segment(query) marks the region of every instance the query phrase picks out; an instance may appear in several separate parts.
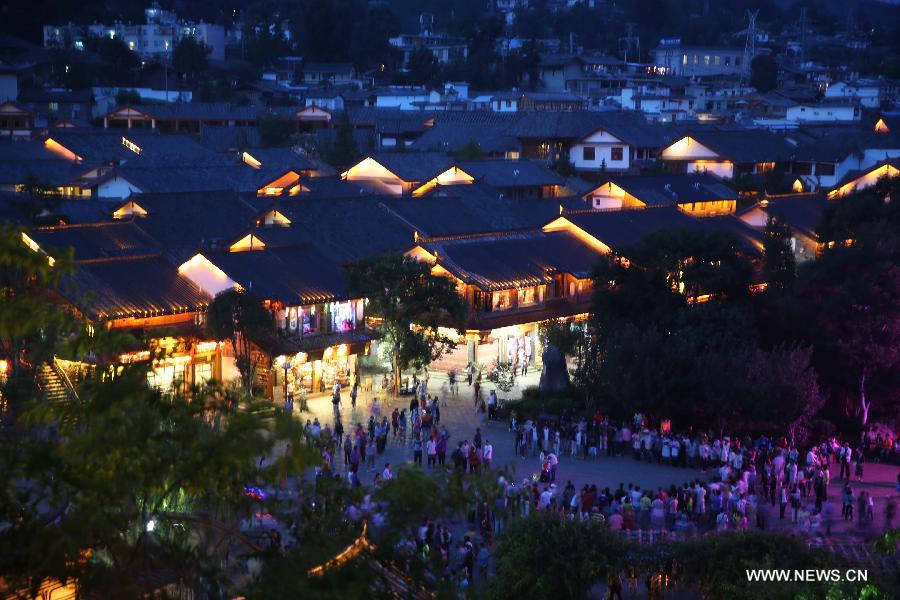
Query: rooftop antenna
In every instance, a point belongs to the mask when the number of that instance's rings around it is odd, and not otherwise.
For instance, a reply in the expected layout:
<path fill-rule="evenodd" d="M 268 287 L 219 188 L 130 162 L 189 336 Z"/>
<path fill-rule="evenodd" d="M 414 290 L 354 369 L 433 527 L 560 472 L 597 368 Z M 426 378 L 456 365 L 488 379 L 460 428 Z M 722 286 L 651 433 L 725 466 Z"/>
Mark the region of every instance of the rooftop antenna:
<path fill-rule="evenodd" d="M 746 10 L 746 14 L 748 18 L 748 23 L 742 69 L 741 78 L 741 83 L 746 83 L 749 78 L 751 63 L 756 54 L 756 19 L 759 13 L 758 9 L 755 11 Z"/>

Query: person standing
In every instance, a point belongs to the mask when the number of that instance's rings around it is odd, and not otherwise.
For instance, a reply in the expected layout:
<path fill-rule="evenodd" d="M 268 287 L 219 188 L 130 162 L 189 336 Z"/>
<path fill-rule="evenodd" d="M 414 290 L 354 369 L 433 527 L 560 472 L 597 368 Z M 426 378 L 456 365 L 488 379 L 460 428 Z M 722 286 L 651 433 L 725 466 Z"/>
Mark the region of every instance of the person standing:
<path fill-rule="evenodd" d="M 483 448 L 483 461 L 485 470 L 490 470 L 492 462 L 492 458 L 493 448 L 489 440 L 486 439 Z"/>
<path fill-rule="evenodd" d="M 466 377 L 468 386 L 471 387 L 473 383 L 474 371 L 474 365 L 472 361 L 469 361 L 466 368 Z"/>
<path fill-rule="evenodd" d="M 413 447 L 414 455 L 413 459 L 415 464 L 422 466 L 422 443 L 421 438 L 418 434 L 413 441 Z"/>
<path fill-rule="evenodd" d="M 437 459 L 437 445 L 435 439 L 431 436 L 426 443 L 427 463 L 428 468 L 432 468 L 436 465 Z"/>
<path fill-rule="evenodd" d="M 357 400 L 359 384 L 358 381 L 354 381 L 354 383 L 351 389 L 350 395 L 352 408 L 355 409 Z"/>

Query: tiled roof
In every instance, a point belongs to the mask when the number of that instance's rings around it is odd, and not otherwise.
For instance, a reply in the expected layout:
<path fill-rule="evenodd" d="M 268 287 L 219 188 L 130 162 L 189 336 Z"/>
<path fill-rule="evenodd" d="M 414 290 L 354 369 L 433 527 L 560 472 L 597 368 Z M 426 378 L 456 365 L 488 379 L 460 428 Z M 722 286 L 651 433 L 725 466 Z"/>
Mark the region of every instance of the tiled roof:
<path fill-rule="evenodd" d="M 566 232 L 554 232 L 546 233 L 537 231 L 518 234 L 505 234 L 427 242 L 421 244 L 427 251 L 437 255 L 437 263 L 465 282 L 474 284 L 485 291 L 548 283 L 554 273 L 568 273 L 581 278 L 588 277 L 599 259 L 599 253 Z"/>
<path fill-rule="evenodd" d="M 158 254 L 161 249 L 158 243 L 135 223 L 129 222 L 104 223 L 37 228 L 28 234 L 43 250 L 52 256 L 55 250 L 61 250 L 71 247 L 74 251 L 74 259 L 76 263 L 117 259 Z"/>
<path fill-rule="evenodd" d="M 524 187 L 562 185 L 566 182 L 561 176 L 543 166 L 528 160 L 496 160 L 465 161 L 458 164 L 461 169 L 467 173 L 493 187 L 502 189 Z"/>
<path fill-rule="evenodd" d="M 641 201 L 649 205 L 658 206 L 668 206 L 678 204 L 719 200 L 737 200 L 739 196 L 737 191 L 717 178 L 707 174 L 668 174 L 664 175 L 647 175 L 628 177 L 613 177 L 610 181 Z"/>
<path fill-rule="evenodd" d="M 304 304 L 333 301 L 345 296 L 344 278 L 340 267 L 312 245 L 237 252 L 221 252 L 206 254 L 207 258 L 222 270 L 233 280 L 259 297 L 272 300 L 277 299 L 289 304 Z"/>
<path fill-rule="evenodd" d="M 136 219 L 140 226 L 156 239 L 175 263 L 180 264 L 202 249 L 221 247 L 228 244 L 239 234 L 245 231 L 254 221 L 261 208 L 251 203 L 257 199 L 255 194 L 247 198 L 234 192 L 221 190 L 187 193 L 143 194 L 133 199 L 148 212 L 147 216 Z"/>
<path fill-rule="evenodd" d="M 172 120 L 178 119 L 191 120 L 203 119 L 210 120 L 227 120 L 250 121 L 256 120 L 259 115 L 267 110 L 263 107 L 238 105 L 227 103 L 191 102 L 176 102 L 174 103 L 146 104 L 133 104 L 118 106 L 110 110 L 107 114 L 112 114 L 124 108 L 132 108 L 161 120 L 165 119 Z"/>
<path fill-rule="evenodd" d="M 370 155 L 374 160 L 406 182 L 426 182 L 454 165 L 453 159 L 443 152 L 381 152 Z"/>
<path fill-rule="evenodd" d="M 794 194 L 768 198 L 764 211 L 779 221 L 811 237 L 815 237 L 815 232 L 821 220 L 822 215 L 828 203 L 826 196 L 822 194 Z"/>
<path fill-rule="evenodd" d="M 194 284 L 179 274 L 177 267 L 159 256 L 110 261 L 77 265 L 74 272 L 61 288 L 61 293 L 83 312 L 93 319 L 124 317 L 135 317 L 191 311 L 207 305 L 211 301 L 211 297 L 197 288 Z"/>
<path fill-rule="evenodd" d="M 258 147 L 261 142 L 258 127 L 230 126 L 216 126 L 206 125 L 201 128 L 199 143 L 215 152 L 222 153 L 252 147 Z"/>
<path fill-rule="evenodd" d="M 790 159 L 794 152 L 794 147 L 783 137 L 764 130 L 750 129 L 725 129 L 699 128 L 690 130 L 689 135 L 701 144 L 711 149 L 721 156 L 736 163 L 747 163 L 766 162 Z"/>

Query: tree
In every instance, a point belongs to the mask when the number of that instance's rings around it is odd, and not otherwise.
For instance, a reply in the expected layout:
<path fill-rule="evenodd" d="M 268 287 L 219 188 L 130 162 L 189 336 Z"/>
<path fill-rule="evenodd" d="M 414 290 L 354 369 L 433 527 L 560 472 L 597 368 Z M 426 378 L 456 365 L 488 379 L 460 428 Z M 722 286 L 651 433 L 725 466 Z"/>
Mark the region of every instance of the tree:
<path fill-rule="evenodd" d="M 267 113 L 259 117 L 257 121 L 257 127 L 259 131 L 261 144 L 266 147 L 275 146 L 284 146 L 289 142 L 291 135 L 294 130 L 293 123 L 286 118 L 276 113 Z"/>
<path fill-rule="evenodd" d="M 479 145 L 476 140 L 470 139 L 465 145 L 457 149 L 453 154 L 454 158 L 458 161 L 468 161 L 479 160 L 483 158 L 483 154 Z"/>
<path fill-rule="evenodd" d="M 207 309 L 207 332 L 215 340 L 230 340 L 234 353 L 236 365 L 240 373 L 242 385 L 249 395 L 252 390 L 259 358 L 254 351 L 254 340 L 266 339 L 273 334 L 275 326 L 273 316 L 252 293 L 241 290 L 228 290 L 218 294 Z"/>
<path fill-rule="evenodd" d="M 408 72 L 407 79 L 409 84 L 416 85 L 432 86 L 440 83 L 440 65 L 429 48 L 423 46 L 411 51 L 408 60 L 407 66 Z"/>
<path fill-rule="evenodd" d="M 539 513 L 527 518 L 512 520 L 503 532 L 496 549 L 495 576 L 488 580 L 488 596 L 494 598 L 552 598 L 583 599 L 592 585 L 606 575 L 607 566 L 619 564 L 627 548 L 624 538 L 600 526 L 561 519 L 550 513 Z"/>
<path fill-rule="evenodd" d="M 360 156 L 354 135 L 353 128 L 346 110 L 341 116 L 334 143 L 328 153 L 327 159 L 330 164 L 336 166 L 347 166 L 356 162 Z"/>
<path fill-rule="evenodd" d="M 190 36 L 184 36 L 175 45 L 172 56 L 173 67 L 176 73 L 181 76 L 190 79 L 195 79 L 197 75 L 204 72 L 207 67 L 207 57 L 211 51 L 210 47 Z"/>
<path fill-rule="evenodd" d="M 190 397 L 169 397 L 147 387 L 146 368 L 133 365 L 124 367 L 115 377 L 92 378 L 79 387 L 79 399 L 60 403 L 32 405 L 19 419 L 18 428 L 24 435 L 2 450 L 0 520 L 10 525 L 0 532 L 0 574 L 15 588 L 35 590 L 45 579 L 75 580 L 81 593 L 125 598 L 143 596 L 163 584 L 178 582 L 196 588 L 219 575 L 226 548 L 234 541 L 251 553 L 257 545 L 239 531 L 238 521 L 251 510 L 251 500 L 244 494 L 245 485 L 275 481 L 279 472 L 298 472 L 310 463 L 301 450 L 271 461 L 271 467 L 261 468 L 255 457 L 271 453 L 274 444 L 297 435 L 297 425 L 274 413 L 272 406 L 249 400 L 236 411 L 226 411 L 224 393 L 215 390 L 197 391 Z M 58 437 L 46 437 L 46 431 L 58 431 Z"/>
<path fill-rule="evenodd" d="M 122 75 L 138 69 L 141 64 L 140 59 L 137 54 L 130 49 L 121 39 L 115 38 L 102 37 L 94 39 L 90 45 L 104 60 L 110 68 L 111 73 Z"/>
<path fill-rule="evenodd" d="M 454 348 L 456 344 L 454 338 L 444 333 L 442 328 L 463 329 L 467 306 L 450 278 L 433 275 L 430 264 L 401 255 L 388 255 L 383 257 L 367 259 L 348 266 L 346 270 L 349 290 L 354 296 L 368 298 L 370 314 L 380 320 L 379 328 L 383 341 L 390 349 L 395 392 L 399 389 L 402 370 L 411 366 L 418 369 L 437 359 L 448 349 Z"/>
<path fill-rule="evenodd" d="M 76 328 L 68 314 L 48 298 L 46 288 L 58 288 L 71 270 L 71 252 L 56 252 L 52 264 L 46 254 L 31 249 L 23 243 L 22 231 L 0 226 L 0 357 L 8 367 L 8 378 L 0 395 L 15 401 L 9 408 L 14 413 L 35 390 L 34 369 L 52 358 L 55 346 Z"/>
<path fill-rule="evenodd" d="M 778 66 L 773 57 L 768 54 L 760 54 L 753 58 L 751 62 L 751 71 L 750 84 L 760 92 L 764 93 L 776 88 L 778 83 Z"/>
<path fill-rule="evenodd" d="M 767 223 L 764 233 L 764 250 L 763 273 L 765 280 L 772 289 L 783 290 L 791 284 L 795 277 L 795 263 L 791 233 L 788 226 L 774 219 L 770 218 Z"/>
<path fill-rule="evenodd" d="M 138 104 L 141 102 L 141 97 L 137 90 L 128 88 L 120 88 L 116 95 L 116 104 L 120 106 Z"/>

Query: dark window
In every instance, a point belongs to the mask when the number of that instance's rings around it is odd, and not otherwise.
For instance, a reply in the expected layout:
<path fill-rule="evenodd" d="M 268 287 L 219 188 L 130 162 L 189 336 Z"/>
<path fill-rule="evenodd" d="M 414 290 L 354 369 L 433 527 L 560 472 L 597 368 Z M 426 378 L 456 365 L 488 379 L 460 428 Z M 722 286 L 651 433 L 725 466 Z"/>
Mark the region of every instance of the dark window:
<path fill-rule="evenodd" d="M 584 146 L 583 149 L 583 161 L 595 161 L 595 148 L 591 146 Z"/>
<path fill-rule="evenodd" d="M 816 175 L 833 176 L 835 173 L 835 165 L 831 163 L 816 163 Z"/>
<path fill-rule="evenodd" d="M 806 162 L 795 162 L 792 169 L 793 173 L 801 175 L 812 175 L 812 163 Z"/>
<path fill-rule="evenodd" d="M 619 161 L 623 160 L 623 147 L 612 147 L 610 152 L 611 160 L 614 161 Z"/>

